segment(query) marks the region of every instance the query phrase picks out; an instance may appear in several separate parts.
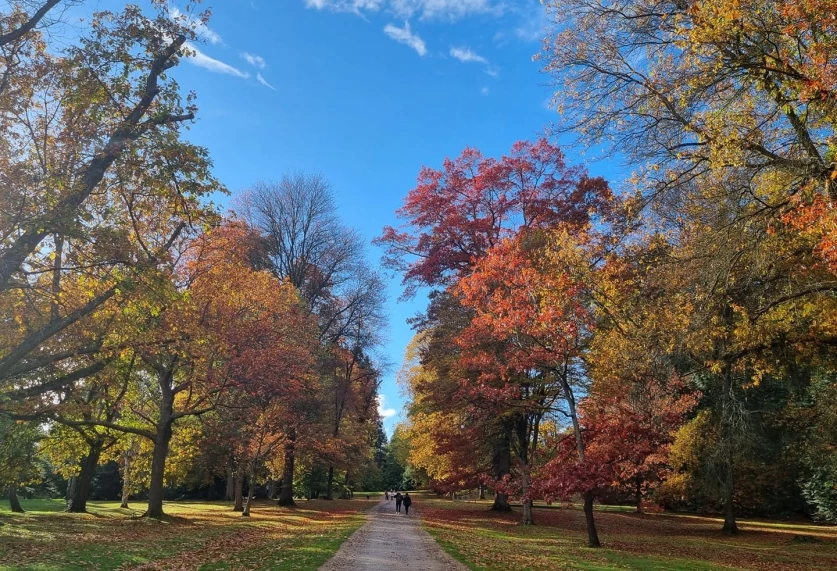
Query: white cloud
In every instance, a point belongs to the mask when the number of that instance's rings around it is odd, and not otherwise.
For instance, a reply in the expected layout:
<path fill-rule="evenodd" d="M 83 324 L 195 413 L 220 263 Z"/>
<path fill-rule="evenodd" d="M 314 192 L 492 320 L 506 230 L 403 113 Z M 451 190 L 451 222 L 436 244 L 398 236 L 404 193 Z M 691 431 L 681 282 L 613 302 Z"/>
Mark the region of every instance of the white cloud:
<path fill-rule="evenodd" d="M 376 11 L 380 9 L 384 4 L 384 0 L 305 0 L 306 7 L 321 10 L 326 9 L 336 11 L 359 13 L 365 10 Z"/>
<path fill-rule="evenodd" d="M 213 58 L 205 54 L 192 44 L 188 43 L 185 45 L 193 54 L 186 59 L 190 63 L 213 72 L 231 75 L 242 78 L 246 78 L 250 77 L 248 73 L 242 71 L 228 64 Z"/>
<path fill-rule="evenodd" d="M 409 17 L 415 14 L 420 14 L 423 19 L 442 19 L 457 20 L 469 15 L 485 13 L 501 14 L 503 10 L 502 3 L 497 3 L 492 0 L 390 0 L 390 7 L 394 13 L 402 17 Z"/>
<path fill-rule="evenodd" d="M 275 91 L 277 89 L 270 84 L 266 81 L 260 73 L 257 73 L 256 78 L 259 83 L 266 87 L 270 88 L 270 89 Z"/>
<path fill-rule="evenodd" d="M 486 66 L 485 73 L 496 78 L 499 74 L 496 68 L 492 66 L 486 58 L 476 53 L 469 47 L 453 47 L 449 52 L 452 57 L 464 63 L 478 63 Z"/>
<path fill-rule="evenodd" d="M 385 396 L 379 394 L 377 397 L 377 409 L 379 416 L 385 419 L 396 415 L 397 411 L 393 408 L 385 408 Z"/>
<path fill-rule="evenodd" d="M 265 60 L 260 56 L 246 52 L 241 52 L 241 57 L 251 65 L 260 69 L 264 69 L 267 65 Z"/>
<path fill-rule="evenodd" d="M 485 96 L 489 95 L 490 91 L 490 89 L 486 86 L 481 89 L 481 93 L 484 97 Z"/>
<path fill-rule="evenodd" d="M 456 20 L 472 14 L 486 13 L 499 14 L 503 13 L 504 4 L 495 0 L 304 0 L 307 7 L 316 9 L 361 14 L 365 11 L 378 11 L 384 9 L 401 18 L 408 18 L 418 15 L 424 19 L 441 19 Z"/>
<path fill-rule="evenodd" d="M 204 40 L 211 44 L 215 45 L 223 43 L 221 36 L 216 32 L 210 28 L 203 22 L 196 18 L 191 13 L 183 14 L 178 8 L 174 7 L 169 10 L 169 17 L 173 20 L 179 20 L 187 26 L 193 29 L 198 39 Z"/>
<path fill-rule="evenodd" d="M 421 56 L 426 55 L 427 51 L 425 42 L 416 34 L 411 31 L 409 23 L 405 21 L 404 28 L 399 28 L 392 24 L 388 24 L 383 30 L 389 37 L 398 42 L 406 45 L 412 48 Z"/>
<path fill-rule="evenodd" d="M 450 49 L 450 55 L 455 58 L 464 63 L 473 62 L 488 64 L 488 60 L 474 52 L 468 47 L 458 47 Z"/>

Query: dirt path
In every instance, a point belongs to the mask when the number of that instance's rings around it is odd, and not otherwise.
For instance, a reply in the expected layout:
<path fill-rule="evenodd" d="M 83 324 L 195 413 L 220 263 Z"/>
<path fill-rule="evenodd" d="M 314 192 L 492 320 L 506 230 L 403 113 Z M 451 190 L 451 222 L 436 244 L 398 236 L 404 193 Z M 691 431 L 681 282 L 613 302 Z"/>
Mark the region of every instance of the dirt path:
<path fill-rule="evenodd" d="M 384 502 L 371 509 L 367 516 L 369 520 L 344 543 L 334 557 L 321 567 L 319 571 L 379 570 L 391 568 L 412 571 L 465 571 L 466 567 L 448 556 L 426 531 L 421 527 L 419 514 L 412 511 L 409 516 L 394 513 L 395 508 L 394 501 Z"/>

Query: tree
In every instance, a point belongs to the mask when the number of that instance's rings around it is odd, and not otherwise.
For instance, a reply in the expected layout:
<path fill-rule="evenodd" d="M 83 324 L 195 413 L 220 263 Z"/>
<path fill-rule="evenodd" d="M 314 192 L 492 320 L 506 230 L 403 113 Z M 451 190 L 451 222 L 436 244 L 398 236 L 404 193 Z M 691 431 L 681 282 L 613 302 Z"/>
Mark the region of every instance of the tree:
<path fill-rule="evenodd" d="M 242 196 L 240 206 L 245 219 L 262 236 L 265 256 L 262 263 L 281 279 L 287 279 L 299 291 L 309 310 L 317 318 L 321 340 L 325 346 L 341 347 L 353 354 L 367 349 L 369 335 L 381 327 L 383 321 L 382 306 L 384 289 L 380 278 L 363 260 L 363 245 L 359 234 L 342 223 L 337 215 L 332 191 L 327 181 L 319 175 L 287 174 L 277 183 L 257 183 Z M 295 457 L 301 425 L 288 427 L 279 505 L 294 506 L 293 491 Z M 342 413 L 334 415 L 338 433 Z M 311 407 L 302 407 L 298 412 L 311 413 Z M 331 352 L 333 348 L 326 348 L 325 355 Z"/>
<path fill-rule="evenodd" d="M 416 187 L 411 190 L 398 214 L 407 221 L 399 230 L 388 226 L 376 242 L 385 248 L 384 264 L 404 273 L 405 296 L 413 296 L 419 287 L 449 288 L 472 272 L 476 264 L 495 246 L 525 229 L 545 228 L 561 222 L 574 227 L 584 227 L 595 213 L 603 213 L 610 208 L 611 192 L 602 178 L 590 178 L 582 168 L 567 166 L 562 150 L 545 139 L 534 142 L 517 142 L 509 154 L 498 160 L 483 157 L 476 149 L 467 149 L 455 160 L 446 160 L 441 171 L 423 167 Z M 453 327 L 444 325 L 442 339 L 454 340 L 469 321 L 468 310 L 456 310 L 449 297 L 438 293 L 432 297 L 428 321 L 416 323 L 419 329 L 452 315 L 459 315 Z M 494 437 L 493 470 L 497 481 L 502 480 L 510 468 L 511 424 L 501 422 L 486 432 Z M 496 498 L 496 509 L 509 509 L 502 490 Z"/>
<path fill-rule="evenodd" d="M 97 312 L 117 311 L 145 281 L 143 275 L 166 264 L 170 249 L 189 225 L 206 219 L 210 212 L 200 205 L 201 197 L 221 188 L 209 172 L 207 150 L 181 141 L 180 126 L 193 118 L 195 109 L 191 95 L 183 102 L 170 70 L 178 64 L 195 32 L 181 21 L 172 20 L 163 9 L 150 19 L 131 6 L 119 14 L 103 12 L 92 18 L 89 35 L 63 49 L 52 49 L 34 29 L 3 44 L 4 88 L 0 94 L 0 130 L 16 134 L 0 144 L 0 164 L 5 174 L 0 184 L 0 308 L 15 319 L 5 322 L 0 332 L 0 393 L 13 402 L 58 391 L 103 370 L 110 356 L 104 348 L 102 322 L 91 324 Z M 39 15 L 17 10 L 1 21 L 14 27 L 14 22 L 37 21 Z"/>
<path fill-rule="evenodd" d="M 39 474 L 35 460 L 38 441 L 42 438 L 42 434 L 37 426 L 0 416 L 0 472 L 0 488 L 6 492 L 12 512 L 24 513 L 16 494 L 20 486 L 37 478 Z"/>

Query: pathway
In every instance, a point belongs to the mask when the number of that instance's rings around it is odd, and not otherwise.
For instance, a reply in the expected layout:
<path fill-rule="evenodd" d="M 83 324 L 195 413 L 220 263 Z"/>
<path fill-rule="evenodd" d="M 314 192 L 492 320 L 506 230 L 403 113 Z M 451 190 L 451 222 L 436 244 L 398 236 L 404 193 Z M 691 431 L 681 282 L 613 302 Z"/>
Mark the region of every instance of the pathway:
<path fill-rule="evenodd" d="M 401 571 L 465 571 L 467 568 L 447 555 L 426 531 L 421 527 L 419 515 L 414 515 L 412 508 L 409 516 L 394 513 L 395 506 L 394 501 L 383 501 L 367 513 L 367 522 L 344 543 L 332 559 L 330 559 L 319 571 L 380 570 L 391 568 Z"/>

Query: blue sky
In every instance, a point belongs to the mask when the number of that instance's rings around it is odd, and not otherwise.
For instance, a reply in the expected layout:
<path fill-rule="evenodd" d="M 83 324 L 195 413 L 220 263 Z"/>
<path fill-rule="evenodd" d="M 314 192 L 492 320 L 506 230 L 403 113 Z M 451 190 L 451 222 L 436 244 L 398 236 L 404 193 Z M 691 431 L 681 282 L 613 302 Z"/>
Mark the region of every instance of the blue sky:
<path fill-rule="evenodd" d="M 542 5 L 536 0 L 204 0 L 200 7 L 213 13 L 197 47 L 200 55 L 181 64 L 173 73 L 184 90 L 194 90 L 198 94 L 199 118 L 187 136 L 210 150 L 217 176 L 234 193 L 261 179 L 278 178 L 287 170 L 319 171 L 332 182 L 343 219 L 372 240 L 386 224 L 397 225 L 394 213 L 413 184 L 422 165 L 439 167 L 445 157 L 458 155 L 465 146 L 473 146 L 494 157 L 507 152 L 515 141 L 537 137 L 555 115 L 547 106 L 552 91 L 532 56 L 538 52 L 545 23 Z M 389 287 L 391 326 L 383 353 L 393 365 L 381 388 L 390 434 L 404 401 L 394 380 L 405 348 L 413 334 L 405 320 L 424 307 L 425 299 L 399 304 L 400 278 L 394 276 Z M 101 8 L 119 8 L 124 2 L 99 0 Z M 381 252 L 370 246 L 370 259 L 377 264 Z"/>

